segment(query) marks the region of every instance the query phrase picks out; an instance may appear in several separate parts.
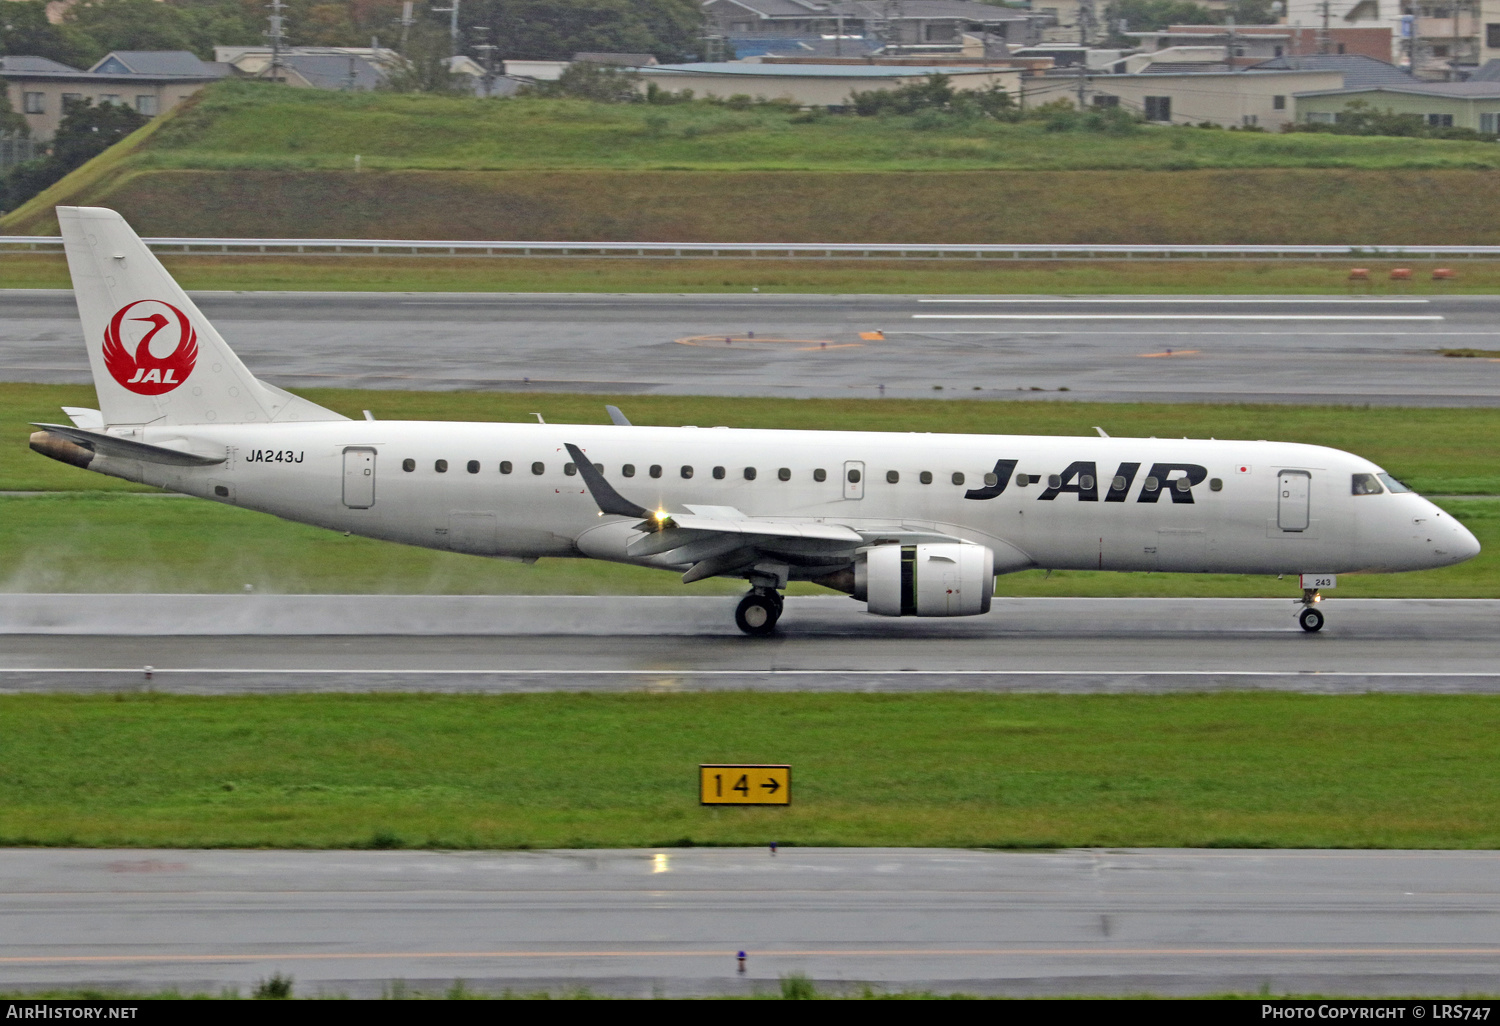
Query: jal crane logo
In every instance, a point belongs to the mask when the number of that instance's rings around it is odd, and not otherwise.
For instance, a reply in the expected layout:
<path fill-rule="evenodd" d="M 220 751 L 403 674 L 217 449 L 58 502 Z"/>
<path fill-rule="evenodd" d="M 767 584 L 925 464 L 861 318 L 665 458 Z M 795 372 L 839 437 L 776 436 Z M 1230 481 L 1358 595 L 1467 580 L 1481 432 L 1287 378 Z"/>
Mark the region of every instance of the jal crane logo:
<path fill-rule="evenodd" d="M 193 371 L 198 353 L 196 333 L 188 317 L 176 307 L 160 300 L 139 300 L 124 306 L 113 315 L 105 333 L 103 355 L 107 369 L 121 386 L 140 395 L 154 396 L 171 392 L 184 382 Z"/>

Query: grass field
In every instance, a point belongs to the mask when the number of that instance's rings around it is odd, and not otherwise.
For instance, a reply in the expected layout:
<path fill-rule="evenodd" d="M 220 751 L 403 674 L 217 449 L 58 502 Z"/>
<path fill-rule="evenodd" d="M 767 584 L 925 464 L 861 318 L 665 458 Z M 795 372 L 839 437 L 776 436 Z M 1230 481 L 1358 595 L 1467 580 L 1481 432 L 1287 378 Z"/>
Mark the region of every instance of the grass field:
<path fill-rule="evenodd" d="M 1180 696 L 776 695 L 746 693 L 658 695 L 174 697 L 0 697 L 0 845 L 486 848 L 766 844 L 1040 847 L 1073 846 L 1206 846 L 1483 848 L 1500 846 L 1500 699 L 1493 696 L 1317 696 L 1238 694 Z M 708 809 L 696 805 L 698 762 L 791 762 L 795 772 L 793 805 L 780 809 Z"/>
<path fill-rule="evenodd" d="M 1433 280 L 1429 272 L 1439 264 L 1433 261 L 1255 262 L 1209 261 L 935 261 L 598 259 L 387 257 L 220 257 L 163 255 L 162 262 L 180 283 L 189 290 L 292 291 L 694 293 L 739 292 L 853 294 L 986 294 L 1397 295 L 1495 294 L 1500 291 L 1500 262 L 1467 261 L 1442 265 L 1457 271 L 1457 279 Z M 0 288 L 72 288 L 62 254 L 0 255 Z M 1397 266 L 1415 269 L 1413 281 L 1390 281 L 1388 271 Z M 1356 264 L 1371 271 L 1369 282 L 1349 282 L 1349 269 Z"/>
<path fill-rule="evenodd" d="M 236 592 L 248 585 L 270 593 L 512 594 L 682 594 L 684 588 L 673 574 L 588 561 L 549 559 L 528 566 L 351 537 L 221 505 L 173 498 L 43 458 L 24 447 L 29 422 L 56 420 L 61 405 L 95 406 L 89 386 L 0 385 L 0 428 L 9 442 L 0 447 L 0 491 L 38 491 L 52 495 L 0 496 L 0 589 L 12 592 Z M 538 407 L 550 423 L 599 423 L 605 402 L 621 403 L 637 424 L 727 423 L 731 426 L 1091 435 L 1095 423 L 1116 435 L 1263 437 L 1318 442 L 1366 454 L 1423 491 L 1435 494 L 1500 495 L 1500 435 L 1493 410 L 1466 410 L 878 400 L 811 401 L 704 397 L 622 397 L 512 393 L 375 392 L 317 389 L 303 392 L 314 401 L 350 415 L 371 407 L 381 419 L 524 420 Z M 1094 595 L 1284 597 L 1296 594 L 1295 582 L 1228 575 L 1032 571 L 1001 578 L 1000 594 L 1026 596 Z M 1344 578 L 1342 597 L 1500 597 L 1500 501 L 1443 499 L 1440 503 L 1473 530 L 1485 549 L 1479 558 L 1455 567 L 1418 573 Z M 742 589 L 736 582 L 711 580 L 695 584 L 693 594 L 728 594 Z M 792 594 L 822 593 L 815 585 L 796 585 Z"/>
<path fill-rule="evenodd" d="M 277 89 L 256 83 L 225 82 L 203 93 L 199 101 L 168 122 L 143 152 L 142 166 L 168 168 L 351 169 L 356 153 L 369 169 L 515 170 L 577 168 L 722 170 L 1015 170 L 1309 167 L 1500 169 L 1500 151 L 1491 143 L 1300 134 L 1289 135 L 1146 127 L 1126 136 L 1047 131 L 1044 125 L 912 118 L 807 117 L 775 107 L 736 111 L 702 103 L 667 107 L 597 104 L 574 100 L 500 102 L 424 96 Z"/>
<path fill-rule="evenodd" d="M 703 104 L 663 107 L 556 101 L 489 101 L 269 88 L 226 81 L 151 124 L 0 221 L 0 233 L 53 234 L 55 203 L 113 205 L 145 235 L 724 241 L 975 242 L 1500 243 L 1500 225 L 1487 215 L 1500 203 L 1500 147 L 1487 143 L 1147 127 L 1127 136 L 1047 132 L 1040 124 L 942 123 L 923 129 L 912 118 L 806 118 L 773 109 L 734 111 Z"/>

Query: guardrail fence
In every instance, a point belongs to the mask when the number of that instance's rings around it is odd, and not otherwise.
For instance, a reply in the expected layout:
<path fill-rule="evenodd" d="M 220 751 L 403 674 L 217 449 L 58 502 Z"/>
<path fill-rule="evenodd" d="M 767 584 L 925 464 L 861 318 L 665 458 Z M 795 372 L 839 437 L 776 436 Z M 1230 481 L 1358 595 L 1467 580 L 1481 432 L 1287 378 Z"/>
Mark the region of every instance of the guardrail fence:
<path fill-rule="evenodd" d="M 163 238 L 143 239 L 154 252 L 164 254 L 272 256 L 305 255 L 353 257 L 386 256 L 569 257 L 650 259 L 999 260 L 1294 260 L 1423 259 L 1471 260 L 1500 258 L 1500 246 L 1196 245 L 1008 245 L 689 243 L 325 239 Z M 62 252 L 60 237 L 0 236 L 0 252 Z"/>

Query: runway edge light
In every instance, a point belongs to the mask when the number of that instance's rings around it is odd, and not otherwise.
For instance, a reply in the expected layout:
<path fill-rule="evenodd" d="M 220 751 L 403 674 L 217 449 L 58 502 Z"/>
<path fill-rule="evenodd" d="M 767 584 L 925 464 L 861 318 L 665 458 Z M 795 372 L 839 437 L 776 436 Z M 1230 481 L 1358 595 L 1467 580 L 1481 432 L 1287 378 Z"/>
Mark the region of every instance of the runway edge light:
<path fill-rule="evenodd" d="M 774 805 L 785 806 L 791 804 L 791 766 L 787 764 L 699 764 L 700 805 Z"/>

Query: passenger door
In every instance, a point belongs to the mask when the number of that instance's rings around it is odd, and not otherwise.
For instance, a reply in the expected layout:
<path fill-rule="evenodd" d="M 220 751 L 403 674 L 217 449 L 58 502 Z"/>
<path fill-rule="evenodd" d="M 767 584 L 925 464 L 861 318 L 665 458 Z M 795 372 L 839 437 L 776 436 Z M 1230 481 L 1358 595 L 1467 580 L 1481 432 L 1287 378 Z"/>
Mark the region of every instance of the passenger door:
<path fill-rule="evenodd" d="M 344 449 L 343 486 L 343 504 L 350 509 L 363 509 L 372 507 L 375 502 L 375 449 L 363 447 L 352 447 Z"/>
<path fill-rule="evenodd" d="M 1278 474 L 1278 526 L 1284 531 L 1297 532 L 1306 531 L 1310 522 L 1310 475 L 1307 471 L 1283 470 Z"/>

